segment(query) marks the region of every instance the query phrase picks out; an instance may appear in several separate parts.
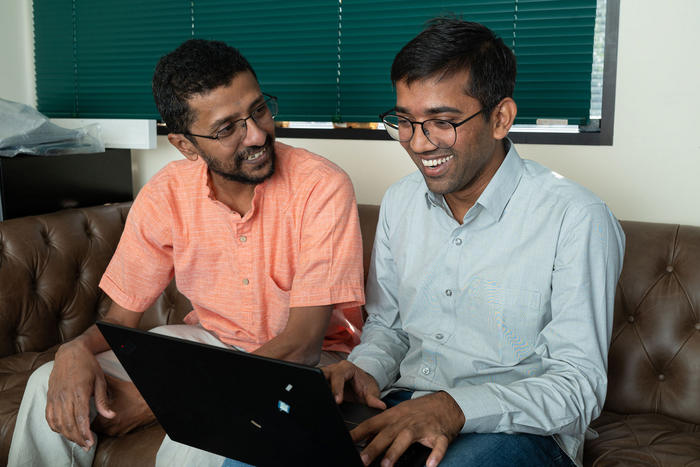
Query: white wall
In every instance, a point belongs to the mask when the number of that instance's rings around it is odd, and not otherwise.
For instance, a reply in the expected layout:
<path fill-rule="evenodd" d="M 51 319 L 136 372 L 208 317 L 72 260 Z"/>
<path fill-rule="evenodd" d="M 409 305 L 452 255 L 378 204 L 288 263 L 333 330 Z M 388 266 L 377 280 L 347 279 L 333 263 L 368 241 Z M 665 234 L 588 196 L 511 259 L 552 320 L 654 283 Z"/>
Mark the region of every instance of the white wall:
<path fill-rule="evenodd" d="M 590 188 L 606 201 L 620 219 L 700 225 L 700 167 L 700 62 L 698 48 L 700 44 L 700 0 L 671 0 L 663 4 L 655 0 L 621 0 L 614 145 L 605 147 L 538 145 L 518 145 L 517 149 L 523 157 L 535 160 Z M 307 148 L 334 161 L 348 172 L 353 179 L 359 203 L 379 203 L 386 188 L 403 176 L 415 170 L 413 164 L 397 143 L 389 142 L 284 139 L 286 143 Z M 162 135 L 158 140 L 158 150 L 133 151 L 134 187 L 142 187 L 149 177 L 169 161 L 182 158 Z M 15 24 L 31 20 L 28 9 L 14 6 L 19 0 L 0 0 L 3 20 L 18 37 L 25 37 L 31 26 Z M 5 76 L 7 68 L 3 66 L 0 97 L 8 85 L 12 94 L 25 98 L 33 70 L 22 78 Z M 7 41 L 0 44 L 0 58 L 7 56 L 23 67 L 32 60 L 10 49 Z M 30 0 L 21 0 L 21 5 L 28 4 Z"/>
<path fill-rule="evenodd" d="M 33 25 L 31 0 L 0 0 L 0 36 L 2 40 L 0 44 L 0 98 L 36 107 L 36 98 L 34 70 Z"/>

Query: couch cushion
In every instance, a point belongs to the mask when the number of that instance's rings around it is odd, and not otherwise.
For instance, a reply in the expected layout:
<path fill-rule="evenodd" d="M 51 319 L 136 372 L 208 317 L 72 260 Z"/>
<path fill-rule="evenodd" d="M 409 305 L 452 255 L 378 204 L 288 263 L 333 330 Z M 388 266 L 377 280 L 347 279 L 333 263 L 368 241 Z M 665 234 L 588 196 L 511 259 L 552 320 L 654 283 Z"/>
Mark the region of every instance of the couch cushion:
<path fill-rule="evenodd" d="M 683 422 L 658 414 L 624 415 L 604 412 L 591 426 L 600 434 L 599 438 L 587 441 L 585 445 L 584 460 L 584 467 L 661 466 L 683 466 L 700 465 L 700 425 Z"/>
<path fill-rule="evenodd" d="M 166 433 L 158 423 L 133 431 L 122 437 L 111 437 L 104 435 L 99 435 L 97 449 L 93 463 L 93 467 L 121 467 L 154 466 L 158 450 Z"/>

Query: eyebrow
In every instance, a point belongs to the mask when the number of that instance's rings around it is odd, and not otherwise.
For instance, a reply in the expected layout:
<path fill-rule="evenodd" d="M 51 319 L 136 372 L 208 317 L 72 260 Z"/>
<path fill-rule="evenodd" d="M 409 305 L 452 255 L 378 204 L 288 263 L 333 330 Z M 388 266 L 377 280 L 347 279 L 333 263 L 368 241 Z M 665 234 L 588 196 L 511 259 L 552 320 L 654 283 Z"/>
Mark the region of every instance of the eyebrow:
<path fill-rule="evenodd" d="M 442 106 L 426 109 L 425 113 L 429 115 L 434 115 L 446 113 L 463 113 L 460 109 L 448 106 Z M 398 106 L 397 105 L 394 109 L 395 112 L 400 113 L 404 113 L 409 114 L 410 112 L 405 108 Z"/>
<path fill-rule="evenodd" d="M 210 127 L 210 130 L 213 134 L 224 122 L 231 121 L 239 120 L 242 118 L 235 118 L 240 115 L 236 113 L 217 119 Z M 253 101 L 249 109 L 251 112 L 265 101 L 265 97 L 262 93 L 258 98 Z"/>

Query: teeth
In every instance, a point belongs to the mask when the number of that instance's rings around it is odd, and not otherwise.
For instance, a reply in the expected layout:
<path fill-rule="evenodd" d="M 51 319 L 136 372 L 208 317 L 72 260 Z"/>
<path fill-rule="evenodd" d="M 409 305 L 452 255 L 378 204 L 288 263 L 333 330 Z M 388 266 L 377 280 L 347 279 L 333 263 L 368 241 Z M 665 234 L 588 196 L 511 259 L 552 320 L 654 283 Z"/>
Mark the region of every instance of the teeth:
<path fill-rule="evenodd" d="M 435 167 L 453 158 L 452 154 L 450 156 L 439 159 L 427 160 L 422 160 L 423 165 L 426 167 Z"/>
<path fill-rule="evenodd" d="M 261 152 L 256 153 L 244 158 L 244 160 L 246 160 L 250 161 L 255 160 L 258 158 L 262 155 L 264 151 L 259 151 Z"/>

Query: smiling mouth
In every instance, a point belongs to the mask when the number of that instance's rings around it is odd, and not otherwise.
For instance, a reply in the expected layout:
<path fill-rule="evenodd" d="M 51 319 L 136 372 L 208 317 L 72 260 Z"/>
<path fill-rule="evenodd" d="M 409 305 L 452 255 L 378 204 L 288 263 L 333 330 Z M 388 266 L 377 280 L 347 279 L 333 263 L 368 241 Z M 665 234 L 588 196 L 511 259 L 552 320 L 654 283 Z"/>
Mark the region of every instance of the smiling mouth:
<path fill-rule="evenodd" d="M 243 158 L 243 160 L 248 161 L 252 161 L 256 160 L 264 153 L 264 149 L 258 152 L 251 155 Z"/>
<path fill-rule="evenodd" d="M 454 155 L 451 155 L 446 157 L 437 159 L 428 160 L 422 159 L 421 161 L 424 167 L 428 167 L 433 168 L 438 166 L 452 159 Z"/>

